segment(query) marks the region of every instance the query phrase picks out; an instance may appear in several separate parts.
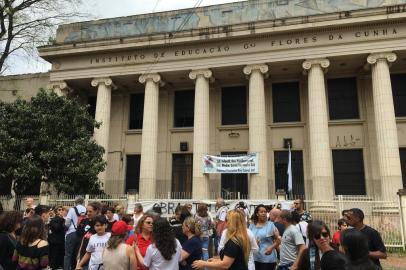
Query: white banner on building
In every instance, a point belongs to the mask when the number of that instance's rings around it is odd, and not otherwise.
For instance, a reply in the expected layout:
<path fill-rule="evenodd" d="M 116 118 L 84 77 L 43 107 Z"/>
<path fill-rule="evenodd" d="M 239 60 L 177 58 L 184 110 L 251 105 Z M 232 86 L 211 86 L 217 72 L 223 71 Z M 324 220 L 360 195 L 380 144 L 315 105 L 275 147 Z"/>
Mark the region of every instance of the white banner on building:
<path fill-rule="evenodd" d="M 142 204 L 144 212 L 150 210 L 154 207 L 161 207 L 162 215 L 164 217 L 169 217 L 174 216 L 176 207 L 179 205 L 192 204 L 192 213 L 196 213 L 197 207 L 200 203 L 204 203 L 208 205 L 208 210 L 212 217 L 216 217 L 216 210 L 215 206 L 216 202 L 215 200 L 203 200 L 201 201 L 189 200 L 164 199 L 160 200 L 158 199 L 153 201 L 142 201 L 136 202 Z M 282 201 L 280 202 L 276 200 L 226 200 L 226 204 L 230 210 L 235 209 L 236 205 L 241 201 L 243 201 L 247 207 L 249 213 L 252 215 L 256 206 L 260 204 L 263 204 L 267 206 L 270 205 L 275 206 L 273 205 L 279 204 L 280 209 L 291 209 L 294 201 Z M 134 205 L 129 204 L 127 209 L 128 213 L 133 213 Z"/>
<path fill-rule="evenodd" d="M 231 156 L 221 156 L 203 155 L 203 163 L 204 173 L 218 173 L 222 174 L 224 173 L 237 174 L 242 173 L 240 174 L 247 173 L 258 173 L 258 157 L 257 153 L 251 153 L 247 154 Z"/>

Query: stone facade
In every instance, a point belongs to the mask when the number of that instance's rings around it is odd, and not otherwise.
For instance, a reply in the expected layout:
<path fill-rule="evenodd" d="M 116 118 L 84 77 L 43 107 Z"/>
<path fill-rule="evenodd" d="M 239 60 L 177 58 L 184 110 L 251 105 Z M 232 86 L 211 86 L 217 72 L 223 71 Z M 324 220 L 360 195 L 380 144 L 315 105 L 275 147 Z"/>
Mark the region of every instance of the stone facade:
<path fill-rule="evenodd" d="M 183 31 L 174 31 L 155 24 L 143 32 L 122 29 L 118 32 L 110 31 L 114 21 L 116 26 L 130 19 L 134 21 L 156 20 L 173 16 L 177 12 L 169 12 L 60 26 L 57 36 L 57 44 L 40 48 L 41 56 L 53 64 L 48 78 L 52 86 L 63 82 L 71 89 L 84 96 L 97 96 L 96 119 L 103 122 L 101 129 L 95 131 L 95 139 L 107 149 L 108 169 L 100 176 L 108 193 L 124 193 L 128 155 L 141 154 L 139 197 L 146 199 L 170 192 L 172 188 L 172 166 L 173 154 L 193 154 L 193 198 L 202 199 L 217 196 L 221 190 L 221 176 L 202 173 L 201 158 L 203 154 L 219 154 L 223 152 L 256 152 L 259 156 L 259 173 L 250 175 L 248 179 L 249 196 L 253 199 L 271 198 L 275 193 L 275 152 L 284 150 L 284 138 L 292 138 L 292 151 L 299 150 L 303 153 L 304 190 L 307 198 L 318 200 L 330 200 L 335 195 L 332 150 L 351 149 L 362 150 L 366 195 L 377 199 L 396 200 L 396 191 L 402 187 L 402 180 L 399 148 L 406 147 L 406 117 L 395 117 L 391 95 L 390 74 L 406 73 L 406 5 L 401 1 L 385 1 L 385 6 L 372 6 L 364 1 L 327 1 L 286 1 L 293 12 L 291 17 L 284 17 L 279 13 L 258 18 L 253 12 L 246 21 L 228 17 L 224 22 L 205 21 L 203 14 L 216 18 L 214 14 L 230 9 L 234 13 L 237 6 L 250 10 L 259 10 L 260 0 L 182 11 L 178 14 L 192 13 L 201 18 L 195 26 L 192 21 Z M 330 120 L 326 79 L 356 77 L 359 118 L 347 120 Z M 275 83 L 297 81 L 300 87 L 300 121 L 282 123 L 273 121 L 272 85 Z M 239 125 L 222 125 L 222 87 L 242 85 L 247 87 L 247 123 Z M 194 113 L 194 127 L 174 128 L 174 108 L 175 92 L 186 89 L 195 90 Z M 143 129 L 129 129 L 130 98 L 133 93 L 145 93 Z M 347 2 L 339 12 L 333 12 L 332 3 Z M 188 150 L 181 151 L 180 142 L 187 142 Z M 296 2 L 305 3 L 307 7 L 299 7 Z M 56 89 L 63 95 L 65 91 L 60 87 Z M 1 82 L 8 87 L 7 77 Z M 88 34 L 93 28 L 95 35 Z M 255 2 L 257 8 L 249 7 Z M 264 1 L 269 4 L 275 1 Z"/>

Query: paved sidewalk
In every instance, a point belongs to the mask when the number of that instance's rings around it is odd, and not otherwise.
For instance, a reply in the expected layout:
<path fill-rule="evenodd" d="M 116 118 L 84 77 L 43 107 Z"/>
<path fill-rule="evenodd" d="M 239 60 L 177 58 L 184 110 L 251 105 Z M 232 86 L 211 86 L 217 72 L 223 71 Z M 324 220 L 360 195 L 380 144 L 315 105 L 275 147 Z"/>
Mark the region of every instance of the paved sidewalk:
<path fill-rule="evenodd" d="M 406 256 L 404 255 L 393 254 L 389 254 L 389 258 L 388 256 L 387 260 L 381 260 L 382 265 L 384 270 L 406 270 Z"/>

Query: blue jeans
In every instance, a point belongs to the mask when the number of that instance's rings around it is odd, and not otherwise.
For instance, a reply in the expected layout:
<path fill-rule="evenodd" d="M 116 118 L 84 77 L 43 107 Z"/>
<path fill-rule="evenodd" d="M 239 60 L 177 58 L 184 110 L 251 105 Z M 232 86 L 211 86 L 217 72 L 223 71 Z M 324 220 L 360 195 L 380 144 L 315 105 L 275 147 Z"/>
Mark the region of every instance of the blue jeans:
<path fill-rule="evenodd" d="M 279 265 L 278 268 L 278 270 L 289 270 L 292 265 L 293 265 L 293 262 L 288 264 L 283 265 Z"/>
<path fill-rule="evenodd" d="M 203 255 L 203 260 L 206 261 L 209 259 L 208 246 L 209 248 L 209 237 L 202 237 L 201 239 Z"/>
<path fill-rule="evenodd" d="M 73 232 L 67 235 L 66 234 L 65 244 L 65 248 L 64 265 L 63 270 L 68 270 L 75 269 L 76 265 L 76 255 L 79 242 L 79 238 L 76 233 L 77 232 Z"/>

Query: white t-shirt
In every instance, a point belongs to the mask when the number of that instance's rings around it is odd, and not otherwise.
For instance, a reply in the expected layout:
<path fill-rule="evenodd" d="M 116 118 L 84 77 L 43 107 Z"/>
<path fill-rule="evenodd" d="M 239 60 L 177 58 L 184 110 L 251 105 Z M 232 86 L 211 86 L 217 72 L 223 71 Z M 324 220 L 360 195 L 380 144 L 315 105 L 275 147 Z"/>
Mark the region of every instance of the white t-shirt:
<path fill-rule="evenodd" d="M 103 261 L 102 257 L 104 248 L 107 246 L 107 243 L 111 235 L 111 233 L 104 233 L 106 234 L 100 236 L 96 234 L 92 235 L 89 240 L 86 250 L 87 252 L 91 253 L 91 255 L 89 263 L 89 270 L 96 270 L 100 267 L 98 266 L 103 263 Z"/>
<path fill-rule="evenodd" d="M 181 255 L 182 247 L 180 243 L 177 239 L 176 240 L 175 238 L 177 247 L 176 248 L 176 253 L 171 256 L 173 257 L 169 261 L 164 259 L 160 252 L 155 246 L 155 244 L 151 244 L 147 249 L 144 259 L 144 265 L 150 269 L 148 270 L 164 270 L 168 269 L 175 270 L 179 270 L 179 263 L 181 260 Z"/>
<path fill-rule="evenodd" d="M 75 211 L 74 207 L 70 208 L 66 217 L 66 219 L 70 219 L 71 221 L 71 223 L 66 233 L 67 234 L 69 234 L 76 231 L 77 221 L 78 221 L 78 217 Z M 79 214 L 86 214 L 86 209 L 85 207 L 81 205 L 74 206 L 77 208 Z"/>
<path fill-rule="evenodd" d="M 247 232 L 249 240 L 250 240 L 251 248 L 251 249 L 248 262 L 248 269 L 251 270 L 255 270 L 255 267 L 253 253 L 258 251 L 259 249 L 257 242 L 253 233 L 247 228 Z M 223 249 L 226 243 L 226 237 L 227 229 L 225 229 L 222 234 L 221 237 L 218 247 L 218 249 L 219 251 Z"/>
<path fill-rule="evenodd" d="M 216 215 L 216 219 L 220 221 L 225 221 L 227 216 L 228 208 L 227 206 L 224 206 L 220 207 L 217 211 Z"/>
<path fill-rule="evenodd" d="M 307 248 L 309 244 L 309 240 L 307 236 L 307 231 L 308 223 L 306 221 L 302 221 L 297 224 L 296 225 L 297 228 L 301 234 L 304 238 L 305 240 L 305 244 Z"/>

